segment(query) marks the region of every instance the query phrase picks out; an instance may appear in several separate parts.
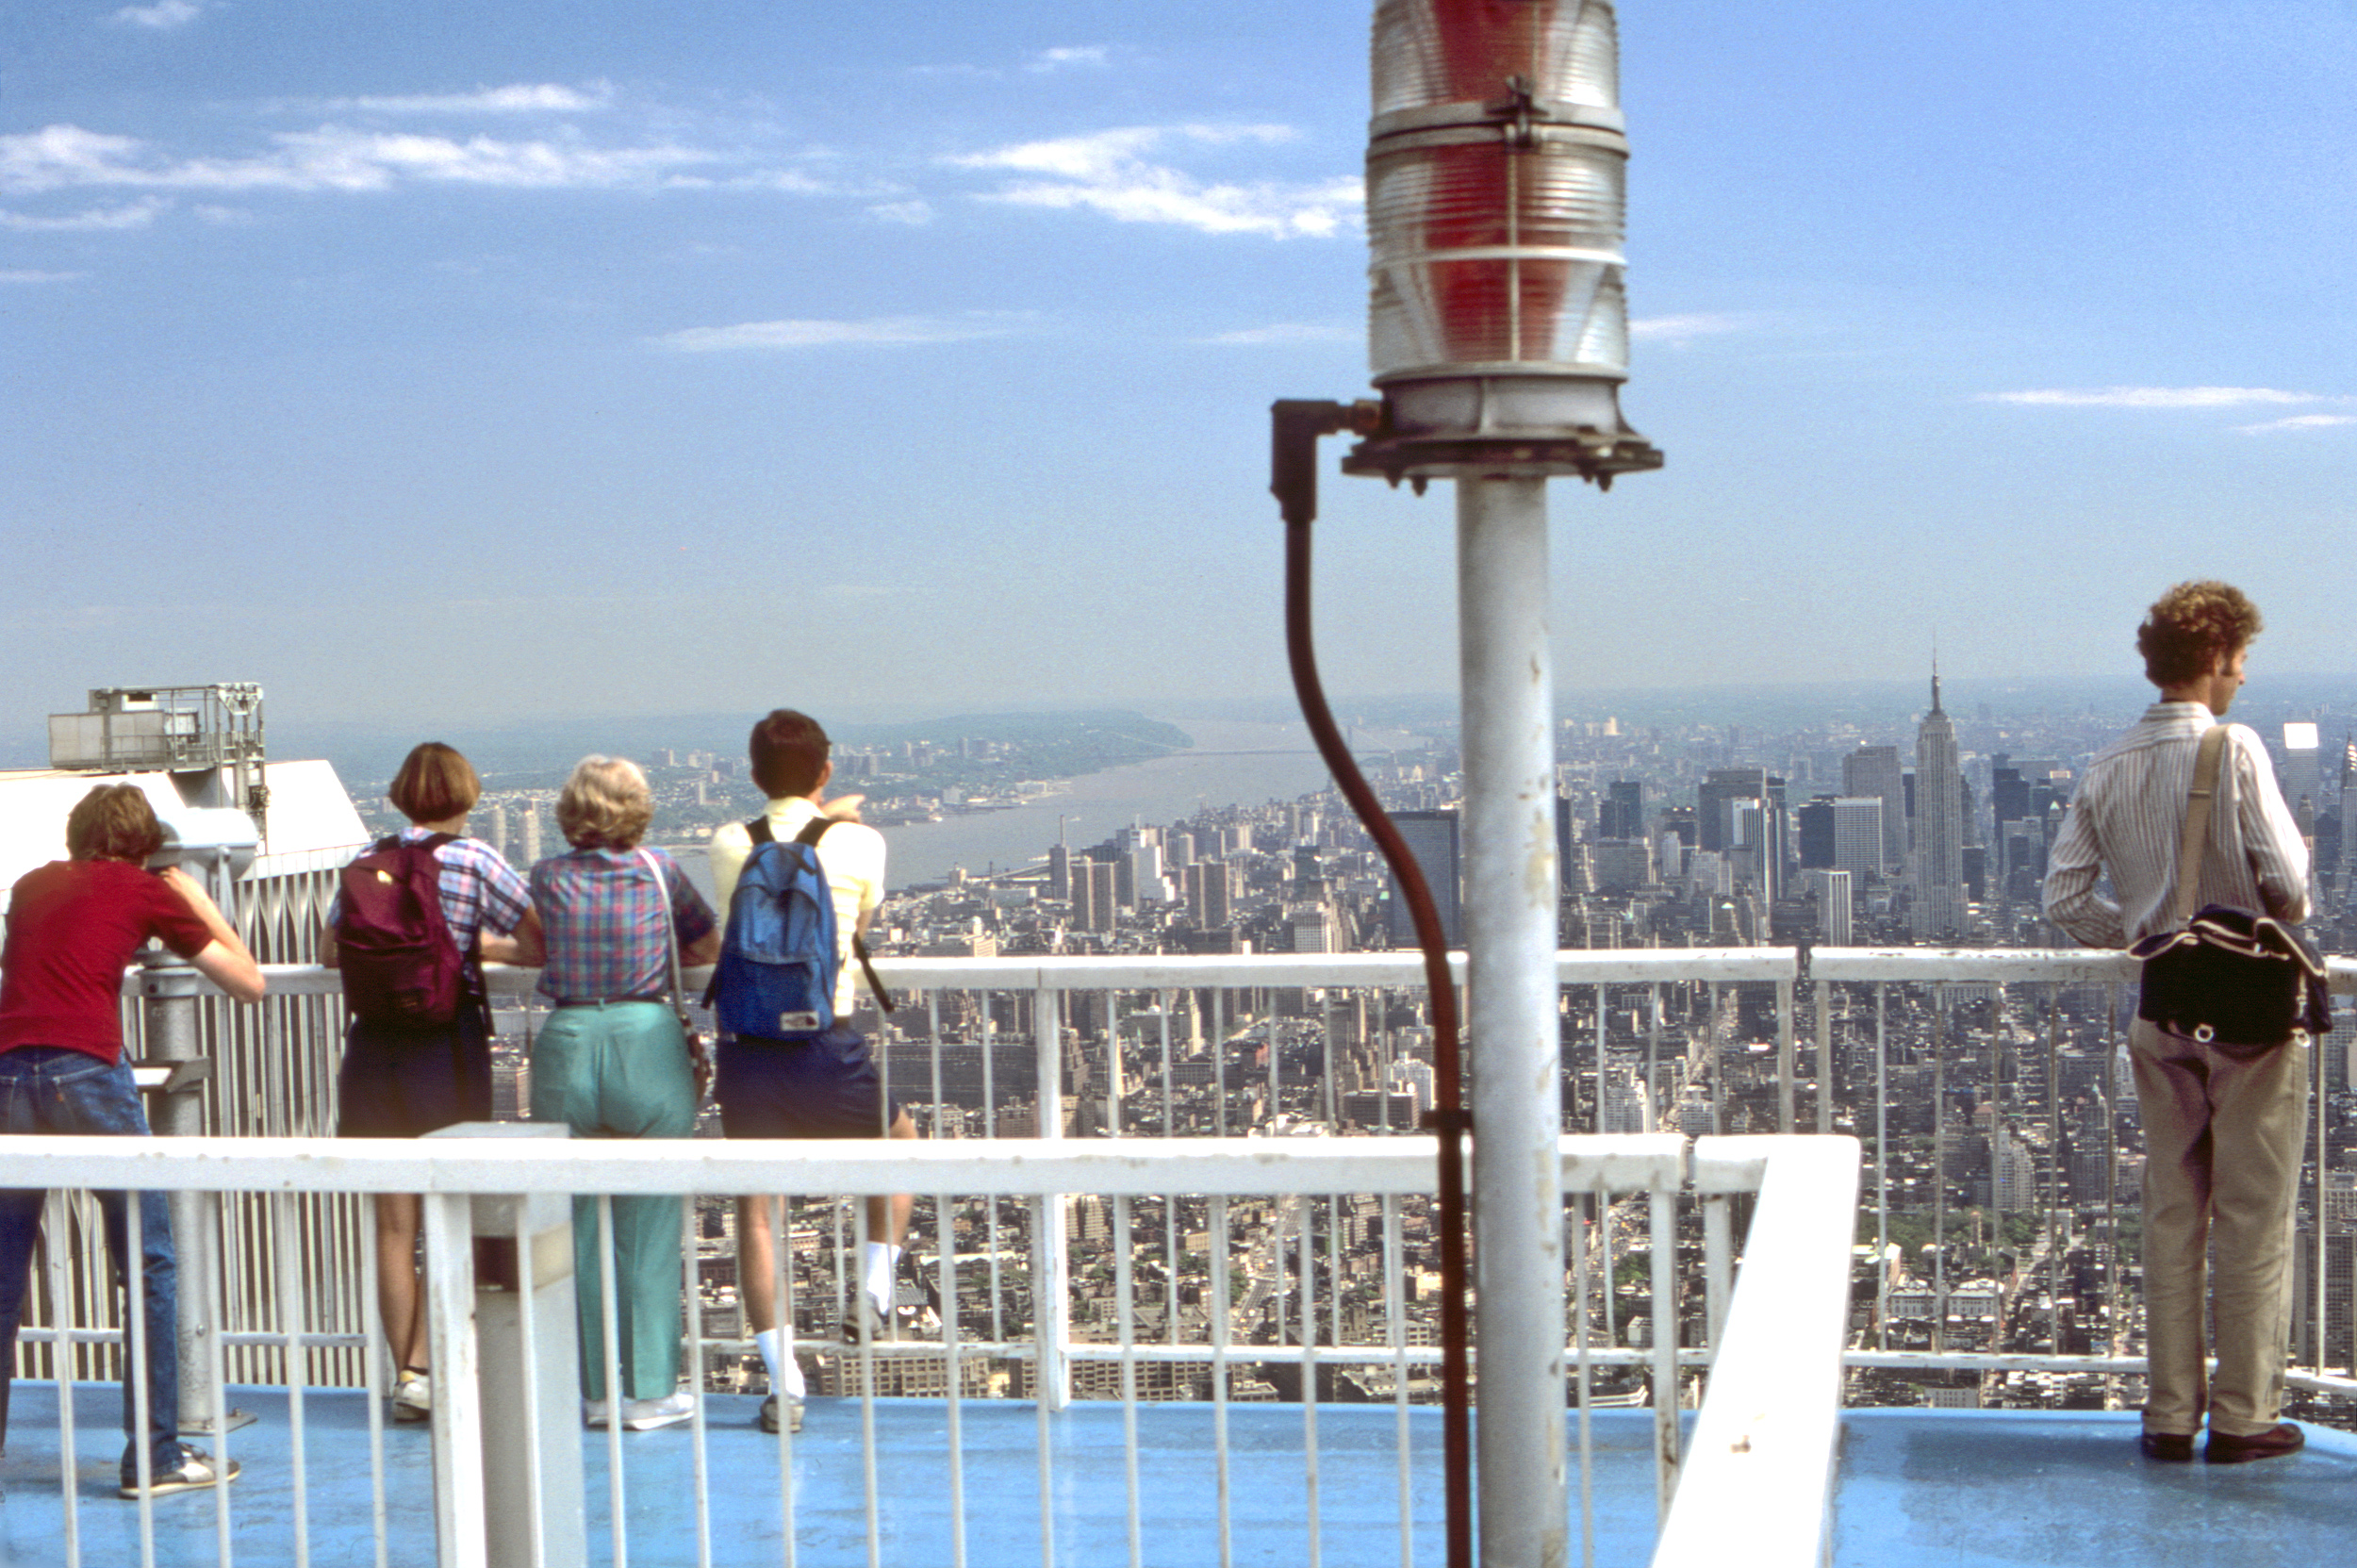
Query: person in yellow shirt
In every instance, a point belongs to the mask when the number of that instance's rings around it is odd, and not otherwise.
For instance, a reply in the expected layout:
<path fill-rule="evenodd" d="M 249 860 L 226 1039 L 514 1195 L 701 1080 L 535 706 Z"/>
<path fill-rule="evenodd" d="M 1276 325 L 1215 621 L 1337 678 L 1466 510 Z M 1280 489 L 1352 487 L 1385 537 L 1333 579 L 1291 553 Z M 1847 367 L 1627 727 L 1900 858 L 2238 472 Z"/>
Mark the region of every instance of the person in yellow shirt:
<path fill-rule="evenodd" d="M 753 1138 L 916 1138 L 914 1118 L 885 1093 L 868 1042 L 846 1023 L 855 1004 L 853 937 L 865 933 L 882 901 L 886 855 L 883 836 L 857 819 L 862 796 L 825 797 L 832 773 L 830 738 L 815 718 L 779 708 L 753 726 L 749 750 L 752 776 L 768 800 L 760 821 L 775 842 L 790 842 L 822 817 L 829 821 L 816 849 L 835 904 L 839 978 L 833 1000 L 834 1025 L 816 1036 L 788 1041 L 720 1036 L 714 1087 L 726 1136 Z M 780 1323 L 772 1201 L 766 1197 L 744 1197 L 737 1205 L 738 1288 L 773 1390 L 760 1411 L 763 1429 L 775 1431 L 783 1414 L 799 1428 L 805 1384 Z M 896 1277 L 911 1207 L 909 1194 L 868 1197 L 861 1285 L 843 1330 L 848 1343 L 881 1337 L 892 1323 Z M 734 822 L 716 832 L 709 850 L 718 906 L 725 912 L 756 843 L 750 825 Z"/>

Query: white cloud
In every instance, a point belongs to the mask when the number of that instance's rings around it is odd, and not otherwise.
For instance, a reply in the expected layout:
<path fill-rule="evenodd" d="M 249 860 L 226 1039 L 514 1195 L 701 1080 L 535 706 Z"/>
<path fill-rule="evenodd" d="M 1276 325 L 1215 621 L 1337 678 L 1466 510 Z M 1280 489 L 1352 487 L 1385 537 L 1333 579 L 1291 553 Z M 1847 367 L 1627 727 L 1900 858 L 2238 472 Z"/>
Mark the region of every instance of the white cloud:
<path fill-rule="evenodd" d="M 1308 184 L 1263 181 L 1245 183 L 1208 181 L 1145 156 L 1177 146 L 1210 147 L 1288 141 L 1295 133 L 1282 125 L 1123 127 L 1088 135 L 1024 143 L 948 160 L 960 167 L 1046 176 L 1006 185 L 986 199 L 1017 205 L 1094 210 L 1121 222 L 1170 223 L 1211 234 L 1259 234 L 1277 239 L 1334 236 L 1358 223 L 1362 198 L 1361 181 L 1354 175 Z"/>
<path fill-rule="evenodd" d="M 1033 55 L 1025 64 L 1025 70 L 1036 74 L 1049 73 L 1071 68 L 1103 68 L 1109 63 L 1107 47 L 1101 46 L 1069 46 L 1050 48 Z"/>
<path fill-rule="evenodd" d="M 2357 416 L 2318 413 L 2296 416 L 2275 421 L 2239 426 L 2237 430 L 2246 433 L 2261 433 L 2272 431 L 2325 428 L 2357 424 Z"/>
<path fill-rule="evenodd" d="M 206 223 L 221 227 L 242 226 L 256 222 L 255 215 L 246 209 L 212 204 L 200 204 L 190 208 L 193 215 Z"/>
<path fill-rule="evenodd" d="M 2318 394 L 2260 388 L 2204 387 L 2116 387 L 2093 389 L 2046 389 L 1984 394 L 1982 400 L 2030 405 L 2157 408 L 2200 408 L 2243 406 L 2257 404 L 2288 404 L 2330 401 Z"/>
<path fill-rule="evenodd" d="M 595 81 L 579 88 L 556 84 L 517 84 L 456 93 L 371 96 L 332 100 L 323 107 L 332 111 L 360 111 L 397 114 L 507 114 L 591 112 L 608 107 L 615 91 L 610 82 Z"/>
<path fill-rule="evenodd" d="M 1281 322 L 1261 327 L 1236 330 L 1218 334 L 1201 340 L 1211 344 L 1249 346 L 1303 342 L 1330 342 L 1357 340 L 1363 331 L 1358 326 L 1333 322 Z"/>
<path fill-rule="evenodd" d="M 1755 324 L 1755 319 L 1744 315 L 1722 313 L 1692 313 L 1633 319 L 1628 323 L 1629 337 L 1634 340 L 1659 340 L 1681 343 L 1696 337 L 1718 335 L 1746 330 Z"/>
<path fill-rule="evenodd" d="M 687 182 L 685 171 L 715 162 L 711 155 L 673 144 L 602 149 L 569 140 L 519 140 L 371 132 L 336 126 L 274 136 L 272 151 L 258 157 L 173 159 L 157 156 L 138 139 L 54 124 L 32 133 L 0 137 L 0 192 L 29 193 L 73 188 L 115 187 L 204 190 L 379 190 L 408 183 L 450 183 L 528 189 L 657 187 Z"/>
<path fill-rule="evenodd" d="M 159 0 L 157 4 L 146 6 L 126 6 L 113 12 L 109 20 L 118 25 L 141 26 L 158 30 L 171 30 L 187 25 L 197 19 L 206 8 L 192 0 Z"/>
<path fill-rule="evenodd" d="M 25 270 L 0 270 L 0 285 L 29 285 L 70 281 L 87 275 L 80 272 L 69 272 Z"/>
<path fill-rule="evenodd" d="M 914 226 L 922 226 L 931 223 L 934 215 L 932 207 L 923 200 L 911 200 L 872 205 L 866 209 L 871 215 L 889 222 Z"/>
<path fill-rule="evenodd" d="M 159 213 L 169 207 L 170 202 L 162 197 L 149 197 L 128 204 L 108 207 L 95 207 L 78 213 L 57 216 L 37 215 L 0 210 L 0 228 L 21 232 L 79 232 L 138 229 L 149 226 Z"/>
<path fill-rule="evenodd" d="M 861 320 L 785 320 L 684 329 L 652 339 L 659 346 L 690 353 L 787 350 L 840 345 L 902 345 L 947 342 L 1007 335 L 1014 327 L 1007 317 L 996 316 L 954 320 L 918 317 L 875 318 Z"/>

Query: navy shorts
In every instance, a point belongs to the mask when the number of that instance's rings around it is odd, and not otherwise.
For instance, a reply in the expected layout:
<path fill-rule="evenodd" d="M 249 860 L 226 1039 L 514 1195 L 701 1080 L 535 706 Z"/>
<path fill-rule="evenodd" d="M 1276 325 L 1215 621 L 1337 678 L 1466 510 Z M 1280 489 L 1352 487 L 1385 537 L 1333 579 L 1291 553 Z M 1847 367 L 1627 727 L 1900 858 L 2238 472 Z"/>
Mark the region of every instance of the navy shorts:
<path fill-rule="evenodd" d="M 353 1020 L 339 1073 L 338 1135 L 347 1137 L 414 1137 L 458 1122 L 492 1120 L 492 1075 L 487 1030 L 480 1004 L 470 1000 L 449 1027 L 420 1029 Z"/>
<path fill-rule="evenodd" d="M 717 1045 L 715 1095 L 720 1108 L 724 1135 L 734 1138 L 881 1138 L 901 1112 L 898 1102 L 887 1102 L 876 1063 L 863 1035 L 839 1024 L 817 1036 L 791 1041 L 722 1036 Z"/>

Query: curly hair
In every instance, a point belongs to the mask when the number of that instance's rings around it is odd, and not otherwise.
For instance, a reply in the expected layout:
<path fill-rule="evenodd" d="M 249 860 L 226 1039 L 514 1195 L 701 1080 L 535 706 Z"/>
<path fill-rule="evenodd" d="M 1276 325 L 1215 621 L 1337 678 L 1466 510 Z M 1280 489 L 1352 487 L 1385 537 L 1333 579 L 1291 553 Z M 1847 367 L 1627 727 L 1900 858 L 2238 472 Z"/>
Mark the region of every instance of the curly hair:
<path fill-rule="evenodd" d="M 2253 640 L 2264 628 L 2259 611 L 2239 589 L 2217 580 L 2197 580 L 2177 584 L 2152 604 L 2136 635 L 2149 681 L 2164 688 L 2195 681 L 2211 672 L 2220 657 L 2229 657 Z"/>
<path fill-rule="evenodd" d="M 576 848 L 635 849 L 651 822 L 652 812 L 651 791 L 643 771 L 630 760 L 592 754 L 579 762 L 563 787 L 556 807 L 556 817 L 568 842 Z"/>

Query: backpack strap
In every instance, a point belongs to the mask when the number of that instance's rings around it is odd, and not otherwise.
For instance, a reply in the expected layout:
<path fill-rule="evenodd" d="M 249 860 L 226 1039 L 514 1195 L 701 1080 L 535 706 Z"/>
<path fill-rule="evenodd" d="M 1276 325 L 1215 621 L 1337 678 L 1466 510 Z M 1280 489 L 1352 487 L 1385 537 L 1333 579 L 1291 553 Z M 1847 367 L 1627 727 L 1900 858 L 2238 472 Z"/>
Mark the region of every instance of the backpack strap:
<path fill-rule="evenodd" d="M 492 1030 L 493 1021 L 487 982 L 481 954 L 481 930 L 479 926 L 472 935 L 469 946 L 461 954 L 466 982 L 473 997 L 480 999 L 486 1036 Z M 431 854 L 444 845 L 455 841 L 459 835 L 438 832 L 431 834 L 412 847 L 422 849 Z"/>
<path fill-rule="evenodd" d="M 855 926 L 851 938 L 851 949 L 882 1012 L 888 1015 L 896 1010 L 896 1003 L 875 972 L 866 945 Z M 816 817 L 796 835 L 795 842 L 816 850 L 820 840 L 836 820 L 821 815 Z M 762 826 L 766 832 L 767 824 L 765 817 Z"/>

